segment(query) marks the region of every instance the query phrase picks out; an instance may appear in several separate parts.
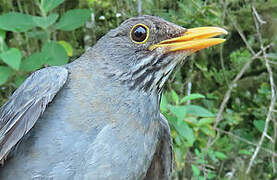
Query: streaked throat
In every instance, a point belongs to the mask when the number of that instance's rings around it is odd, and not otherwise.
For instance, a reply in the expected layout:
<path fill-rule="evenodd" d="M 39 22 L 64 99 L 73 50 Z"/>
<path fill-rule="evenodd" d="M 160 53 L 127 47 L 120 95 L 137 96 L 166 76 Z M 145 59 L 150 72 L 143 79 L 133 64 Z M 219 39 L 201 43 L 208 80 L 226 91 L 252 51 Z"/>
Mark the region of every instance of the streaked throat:
<path fill-rule="evenodd" d="M 129 72 L 122 75 L 122 82 L 128 84 L 131 90 L 135 89 L 146 92 L 147 93 L 160 93 L 166 81 L 167 80 L 174 69 L 185 57 L 185 53 L 163 54 L 152 53 L 149 55 L 145 56 L 140 59 L 139 58 L 139 63 L 134 66 Z"/>

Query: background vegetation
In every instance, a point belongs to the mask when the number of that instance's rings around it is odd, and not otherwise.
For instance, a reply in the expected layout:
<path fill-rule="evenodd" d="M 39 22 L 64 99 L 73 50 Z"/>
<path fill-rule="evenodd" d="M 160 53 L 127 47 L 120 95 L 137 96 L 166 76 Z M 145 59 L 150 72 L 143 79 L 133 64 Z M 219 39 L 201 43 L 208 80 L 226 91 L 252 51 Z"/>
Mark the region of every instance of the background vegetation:
<path fill-rule="evenodd" d="M 196 53 L 181 67 L 176 70 L 167 83 L 161 105 L 161 111 L 168 119 L 171 127 L 174 144 L 176 166 L 173 179 L 277 179 L 277 119 L 276 91 L 277 77 L 277 51 L 276 47 L 277 37 L 277 0 L 144 0 L 140 1 L 142 5 L 142 11 L 138 10 L 138 2 L 133 0 L 12 0 L 0 0 L 0 105 L 2 105 L 12 93 L 32 71 L 48 66 L 64 64 L 74 60 L 84 52 L 87 47 L 91 46 L 103 35 L 129 17 L 145 14 L 156 15 L 187 28 L 202 26 L 216 26 L 223 27 L 229 31 L 226 42 L 222 45 Z"/>

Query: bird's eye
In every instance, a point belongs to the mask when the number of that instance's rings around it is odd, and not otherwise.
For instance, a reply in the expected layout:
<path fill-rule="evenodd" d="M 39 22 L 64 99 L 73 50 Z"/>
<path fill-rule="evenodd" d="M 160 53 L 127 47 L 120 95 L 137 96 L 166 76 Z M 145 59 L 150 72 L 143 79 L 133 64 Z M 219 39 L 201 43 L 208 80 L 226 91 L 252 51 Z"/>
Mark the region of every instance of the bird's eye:
<path fill-rule="evenodd" d="M 142 44 L 146 42 L 149 36 L 149 29 L 146 25 L 142 24 L 136 24 L 136 25 L 132 27 L 130 34 L 130 37 L 133 42 L 137 44 Z"/>

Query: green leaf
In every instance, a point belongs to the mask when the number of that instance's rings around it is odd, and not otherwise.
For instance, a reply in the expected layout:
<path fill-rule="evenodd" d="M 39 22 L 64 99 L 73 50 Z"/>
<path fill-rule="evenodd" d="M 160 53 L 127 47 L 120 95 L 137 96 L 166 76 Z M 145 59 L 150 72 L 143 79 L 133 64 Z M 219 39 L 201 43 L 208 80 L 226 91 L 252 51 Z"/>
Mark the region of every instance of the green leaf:
<path fill-rule="evenodd" d="M 177 117 L 178 120 L 178 124 L 180 122 L 183 122 L 183 120 L 186 114 L 186 107 L 184 106 L 178 106 L 168 105 L 169 108 L 171 113 Z"/>
<path fill-rule="evenodd" d="M 33 54 L 22 61 L 20 69 L 24 71 L 29 72 L 40 69 L 46 61 L 46 58 L 43 53 L 35 53 Z"/>
<path fill-rule="evenodd" d="M 58 6 L 65 1 L 63 0 L 41 0 L 41 7 L 45 14 L 46 13 L 50 11 Z"/>
<path fill-rule="evenodd" d="M 193 173 L 194 178 L 196 175 L 196 177 L 200 175 L 200 171 L 195 165 L 191 165 Z"/>
<path fill-rule="evenodd" d="M 207 179 L 215 179 L 215 178 L 217 175 L 211 172 L 208 172 L 208 178 Z M 203 177 L 203 180 L 206 180 L 206 178 Z M 222 179 L 225 180 L 227 179 Z M 200 179 L 199 178 L 199 180 L 200 180 Z"/>
<path fill-rule="evenodd" d="M 179 98 L 177 94 L 173 89 L 171 92 L 172 98 L 177 105 L 179 101 Z"/>
<path fill-rule="evenodd" d="M 0 29 L 0 52 L 4 51 L 5 40 L 6 36 L 6 32 L 5 31 Z"/>
<path fill-rule="evenodd" d="M 230 54 L 231 67 L 235 69 L 239 69 L 248 61 L 251 56 L 251 53 L 246 49 L 239 49 L 235 51 L 231 51 L 233 52 Z"/>
<path fill-rule="evenodd" d="M 265 125 L 265 121 L 263 120 L 254 120 L 254 122 L 253 122 L 255 127 L 258 131 L 262 133 L 264 129 Z"/>
<path fill-rule="evenodd" d="M 191 146 L 192 146 L 195 140 L 194 134 L 192 129 L 189 127 L 185 121 L 182 121 L 184 122 L 174 126 L 176 130 L 178 133 L 179 134 L 188 141 L 190 147 Z"/>
<path fill-rule="evenodd" d="M 0 40 L 5 41 L 6 36 L 6 32 L 2 30 L 0 30 Z"/>
<path fill-rule="evenodd" d="M 198 149 L 196 148 L 194 151 L 197 157 L 198 156 L 199 156 L 200 153 Z"/>
<path fill-rule="evenodd" d="M 207 69 L 208 62 L 204 59 L 200 58 L 202 59 L 199 59 L 199 61 L 196 61 L 195 64 L 197 68 L 198 68 L 202 71 L 207 72 L 208 68 Z"/>
<path fill-rule="evenodd" d="M 214 137 L 215 137 L 215 131 L 214 130 L 211 126 L 207 125 L 206 126 L 202 126 L 200 129 L 203 133 L 209 136 Z"/>
<path fill-rule="evenodd" d="M 196 94 L 191 94 L 188 96 L 184 96 L 186 97 L 182 98 L 180 103 L 183 103 L 187 101 L 201 98 L 205 98 L 205 96 L 201 94 L 195 93 Z"/>
<path fill-rule="evenodd" d="M 21 61 L 21 52 L 16 48 L 12 48 L 7 51 L 3 52 L 0 54 L 0 58 L 7 64 L 11 67 L 17 70 L 19 70 Z"/>
<path fill-rule="evenodd" d="M 12 74 L 13 72 L 14 71 L 10 68 L 5 66 L 0 66 L 0 85 L 4 84 Z"/>
<path fill-rule="evenodd" d="M 42 30 L 32 30 L 34 31 L 29 31 L 26 33 L 29 38 L 34 38 L 42 40 L 43 42 L 47 40 L 48 36 L 47 32 L 46 32 Z"/>
<path fill-rule="evenodd" d="M 55 22 L 56 22 L 57 19 L 59 15 L 57 13 L 53 13 L 46 17 L 34 17 L 33 20 L 36 25 L 44 29 L 45 29 L 51 25 Z"/>
<path fill-rule="evenodd" d="M 247 150 L 243 149 L 241 150 L 239 150 L 239 154 L 246 155 L 252 155 L 252 153 Z"/>
<path fill-rule="evenodd" d="M 19 32 L 23 32 L 28 30 L 36 26 L 36 23 L 34 22 L 34 18 L 38 18 L 37 17 L 15 12 L 9 12 L 11 13 L 4 14 L 0 16 L 0 29 L 3 29 L 8 31 Z"/>
<path fill-rule="evenodd" d="M 224 153 L 220 152 L 215 152 L 216 157 L 221 160 L 223 160 L 227 159 L 227 157 Z"/>
<path fill-rule="evenodd" d="M 69 58 L 68 58 L 66 50 L 63 47 L 63 46 L 56 42 L 48 42 L 44 44 L 42 48 L 42 52 L 46 59 L 46 64 L 48 64 L 52 66 L 56 66 L 63 65 L 67 63 L 68 63 Z"/>
<path fill-rule="evenodd" d="M 202 176 L 200 176 L 199 175 L 198 180 L 206 180 L 206 177 Z M 212 179 L 212 178 L 208 178 L 211 179 Z M 208 176 L 209 177 L 209 173 Z"/>
<path fill-rule="evenodd" d="M 73 49 L 70 43 L 69 43 L 65 41 L 59 41 L 58 43 L 64 47 L 66 51 L 68 56 L 71 57 L 73 54 Z"/>
<path fill-rule="evenodd" d="M 209 111 L 206 109 L 200 106 L 194 105 L 186 105 L 186 110 L 187 114 L 190 114 L 195 116 L 204 117 L 214 117 L 214 114 Z"/>
<path fill-rule="evenodd" d="M 90 10 L 86 9 L 73 9 L 75 10 L 70 10 L 68 11 L 64 14 L 63 15 L 60 20 L 55 26 L 55 28 L 60 30 L 69 31 L 76 29 L 82 26 L 89 18 L 91 13 Z"/>
<path fill-rule="evenodd" d="M 211 124 L 215 121 L 215 118 L 204 118 L 200 119 L 200 121 L 198 122 L 198 126 L 206 125 Z"/>
<path fill-rule="evenodd" d="M 178 148 L 174 148 L 176 157 L 178 158 L 176 158 L 177 162 L 178 163 L 184 162 L 183 161 L 183 150 L 182 149 L 177 147 Z"/>
<path fill-rule="evenodd" d="M 218 100 L 218 97 L 215 95 L 211 93 L 208 93 L 207 96 L 208 99 Z"/>
<path fill-rule="evenodd" d="M 182 144 L 182 140 L 181 142 L 180 136 L 176 136 L 175 141 L 178 146 L 181 146 Z"/>
<path fill-rule="evenodd" d="M 14 81 L 14 86 L 17 88 L 22 84 L 27 77 L 27 75 L 20 75 L 22 76 L 17 76 L 15 80 Z"/>
<path fill-rule="evenodd" d="M 186 122 L 191 126 L 193 127 L 198 126 L 198 122 L 197 118 L 190 116 L 189 117 L 185 117 L 184 120 Z"/>
<path fill-rule="evenodd" d="M 24 32 L 37 26 L 41 27 L 41 28 L 45 29 L 55 22 L 57 20 L 58 16 L 59 15 L 55 13 L 50 15 L 46 17 L 32 16 L 31 15 L 14 12 L 12 12 L 0 16 L 0 28 L 8 31 L 19 32 Z"/>
<path fill-rule="evenodd" d="M 161 112 L 166 112 L 167 110 L 167 105 L 168 103 L 165 95 L 163 93 L 162 95 L 160 104 L 160 108 Z"/>
<path fill-rule="evenodd" d="M 215 151 L 214 153 L 213 149 L 210 148 L 208 151 L 208 155 L 213 162 L 217 162 L 219 160 L 216 158 Z"/>

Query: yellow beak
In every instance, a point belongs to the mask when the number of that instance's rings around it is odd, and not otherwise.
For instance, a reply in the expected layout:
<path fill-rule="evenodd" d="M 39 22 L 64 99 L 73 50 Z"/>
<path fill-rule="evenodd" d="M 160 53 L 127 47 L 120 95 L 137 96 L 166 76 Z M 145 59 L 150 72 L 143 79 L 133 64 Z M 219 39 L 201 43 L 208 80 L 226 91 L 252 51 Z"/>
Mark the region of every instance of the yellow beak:
<path fill-rule="evenodd" d="M 150 46 L 148 50 L 152 50 L 156 48 L 161 47 L 165 48 L 167 52 L 182 51 L 188 51 L 193 53 L 202 49 L 225 42 L 225 39 L 219 38 L 210 38 L 212 37 L 224 34 L 228 34 L 229 33 L 225 30 L 221 28 L 217 27 L 198 27 L 200 28 L 196 28 L 188 29 L 182 36 L 170 39 L 165 40 L 158 43 Z"/>

